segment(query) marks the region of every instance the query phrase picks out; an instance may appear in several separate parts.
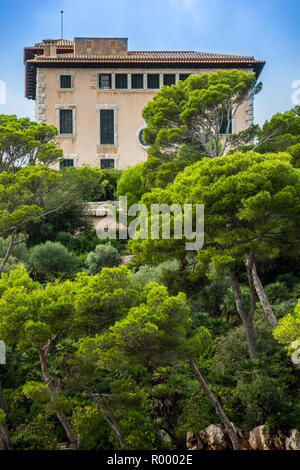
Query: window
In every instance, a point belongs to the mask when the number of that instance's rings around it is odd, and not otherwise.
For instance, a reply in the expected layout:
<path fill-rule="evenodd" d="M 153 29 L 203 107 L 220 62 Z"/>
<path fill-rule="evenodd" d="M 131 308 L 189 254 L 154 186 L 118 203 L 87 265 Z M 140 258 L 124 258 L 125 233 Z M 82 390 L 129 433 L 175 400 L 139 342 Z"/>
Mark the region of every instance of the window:
<path fill-rule="evenodd" d="M 139 142 L 140 142 L 142 146 L 146 147 L 147 145 L 145 141 L 144 142 L 143 133 L 144 129 L 141 129 L 139 133 Z"/>
<path fill-rule="evenodd" d="M 175 84 L 175 74 L 164 74 L 163 79 L 163 84 L 168 86 L 174 84 Z"/>
<path fill-rule="evenodd" d="M 159 74 L 148 74 L 147 77 L 147 88 L 150 89 L 159 89 Z"/>
<path fill-rule="evenodd" d="M 60 109 L 59 114 L 60 124 L 59 128 L 60 130 L 60 134 L 73 134 L 73 116 L 72 109 Z"/>
<path fill-rule="evenodd" d="M 114 144 L 114 110 L 112 109 L 102 109 L 104 110 L 100 110 L 100 144 Z"/>
<path fill-rule="evenodd" d="M 221 125 L 220 130 L 220 134 L 226 134 L 228 122 L 229 121 L 225 118 L 224 118 Z M 231 134 L 232 134 L 232 120 L 231 120 L 230 124 L 228 133 Z M 230 118 L 231 119 L 231 115 Z"/>
<path fill-rule="evenodd" d="M 112 159 L 101 159 L 100 162 L 101 169 L 114 169 L 114 160 Z"/>
<path fill-rule="evenodd" d="M 99 88 L 102 89 L 111 89 L 111 74 L 99 74 Z"/>
<path fill-rule="evenodd" d="M 184 81 L 192 74 L 186 73 L 182 73 L 184 74 L 179 74 L 179 80 Z"/>
<path fill-rule="evenodd" d="M 127 89 L 128 87 L 127 78 L 127 74 L 116 74 L 115 78 L 116 80 L 116 88 L 119 89 Z"/>
<path fill-rule="evenodd" d="M 139 128 L 137 131 L 136 136 L 136 140 L 140 147 L 144 148 L 142 149 L 148 149 L 150 145 L 145 142 L 143 132 L 144 134 L 145 124 L 144 126 Z"/>
<path fill-rule="evenodd" d="M 134 89 L 143 89 L 143 74 L 132 74 L 131 77 L 131 88 Z"/>
<path fill-rule="evenodd" d="M 60 78 L 60 88 L 68 89 L 72 88 L 72 79 L 71 75 L 61 75 Z"/>
<path fill-rule="evenodd" d="M 72 159 L 65 159 L 61 161 L 60 162 L 60 169 L 67 167 L 73 167 L 74 165 L 74 160 Z"/>

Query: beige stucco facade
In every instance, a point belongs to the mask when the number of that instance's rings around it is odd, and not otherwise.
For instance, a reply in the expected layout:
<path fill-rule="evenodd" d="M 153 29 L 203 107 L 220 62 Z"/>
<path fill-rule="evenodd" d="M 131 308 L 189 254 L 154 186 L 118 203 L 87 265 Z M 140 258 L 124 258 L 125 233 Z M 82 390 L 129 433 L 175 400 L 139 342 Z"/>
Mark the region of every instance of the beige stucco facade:
<path fill-rule="evenodd" d="M 175 74 L 176 82 L 181 74 L 197 74 L 214 72 L 219 69 L 215 66 L 211 68 L 190 65 L 177 67 L 164 64 L 156 67 L 152 64 L 148 69 L 146 64 L 126 67 L 117 65 L 111 66 L 77 66 L 59 66 L 59 60 L 55 60 L 54 65 L 43 67 L 40 62 L 36 68 L 35 98 L 36 102 L 36 120 L 60 127 L 60 109 L 72 109 L 73 131 L 70 135 L 58 135 L 58 146 L 63 150 L 65 158 L 73 160 L 75 166 L 80 166 L 85 164 L 95 167 L 100 167 L 101 159 L 114 160 L 114 167 L 122 169 L 133 165 L 147 158 L 147 150 L 139 138 L 139 133 L 145 125 L 142 115 L 143 108 L 153 97 L 159 89 L 151 90 L 147 89 L 147 74 L 159 74 L 159 85 L 162 86 L 164 74 Z M 113 109 L 114 121 L 114 145 L 100 145 L 100 112 L 104 109 Z M 238 110 L 233 123 L 233 133 L 246 129 L 253 121 L 253 102 L 245 102 Z M 82 54 L 89 52 L 94 54 L 98 52 L 89 48 L 82 51 L 84 47 L 92 46 L 93 42 L 80 39 L 75 44 L 75 52 Z M 99 89 L 99 74 L 111 74 L 111 89 Z M 131 74 L 143 74 L 143 89 L 131 89 Z M 127 75 L 128 89 L 116 89 L 115 77 L 118 73 Z M 71 77 L 71 88 L 65 89 L 60 88 L 60 75 L 67 75 Z M 99 45 L 95 41 L 96 46 L 101 48 L 104 59 L 109 52 L 105 50 L 107 40 L 99 40 Z M 127 42 L 122 41 L 118 53 L 121 58 L 126 56 Z M 248 68 L 244 66 L 243 70 L 250 73 L 254 70 L 249 64 Z M 49 49 L 50 55 L 56 53 Z M 49 53 L 44 50 L 45 57 Z M 222 63 L 222 69 L 226 68 Z M 55 59 L 50 57 L 50 61 Z"/>

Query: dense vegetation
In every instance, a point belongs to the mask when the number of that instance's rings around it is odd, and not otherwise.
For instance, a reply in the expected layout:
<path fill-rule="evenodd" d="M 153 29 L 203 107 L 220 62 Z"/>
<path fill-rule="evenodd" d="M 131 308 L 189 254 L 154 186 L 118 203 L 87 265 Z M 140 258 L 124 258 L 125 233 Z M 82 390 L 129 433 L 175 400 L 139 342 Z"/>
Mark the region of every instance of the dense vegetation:
<path fill-rule="evenodd" d="M 56 128 L 11 116 L 0 116 L 0 271 L 0 339 L 6 343 L 6 365 L 0 365 L 0 445 L 2 449 L 53 450 L 66 443 L 73 449 L 185 449 L 187 431 L 197 432 L 213 423 L 222 423 L 235 450 L 240 446 L 236 427 L 248 430 L 263 424 L 270 431 L 300 429 L 299 353 L 300 345 L 300 272 L 299 268 L 300 176 L 299 169 L 300 107 L 274 116 L 260 128 L 255 125 L 238 134 L 230 134 L 230 123 L 241 103 L 261 90 L 254 75 L 222 71 L 215 74 L 190 77 L 183 83 L 162 88 L 144 110 L 143 116 L 147 124 L 143 136 L 149 145 L 148 160 L 122 172 L 94 170 L 90 168 L 55 170 L 50 165 L 62 157 L 54 143 Z M 172 215 L 170 240 L 136 238 L 131 241 L 98 239 L 86 216 L 84 200 L 110 200 L 126 194 L 129 204 L 141 202 L 149 208 L 151 204 L 205 204 L 204 247 L 197 251 L 186 251 L 186 239 L 179 240 L 174 235 L 175 219 Z M 134 255 L 127 266 L 122 265 L 122 257 L 128 250 Z"/>

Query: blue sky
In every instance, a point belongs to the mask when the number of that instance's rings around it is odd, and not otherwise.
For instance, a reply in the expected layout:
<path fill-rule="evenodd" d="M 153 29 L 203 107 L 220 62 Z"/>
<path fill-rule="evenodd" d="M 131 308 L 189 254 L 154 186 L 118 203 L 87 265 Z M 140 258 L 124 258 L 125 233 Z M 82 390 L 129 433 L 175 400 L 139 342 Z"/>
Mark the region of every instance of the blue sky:
<path fill-rule="evenodd" d="M 292 82 L 300 79 L 300 0 L 110 0 L 29 0 L 25 1 L 15 0 L 6 1 L 0 0 L 0 80 L 5 81 L 7 91 L 6 104 L 0 104 L 0 113 L 12 113 L 33 118 L 33 102 L 24 98 L 24 82 L 23 47 L 32 45 L 43 39 L 60 37 L 60 9 L 65 10 L 64 37 L 72 40 L 76 36 L 128 37 L 130 50 L 192 50 L 208 52 L 221 52 L 248 55 L 268 61 L 261 76 L 264 88 L 255 103 L 255 122 L 262 123 L 276 112 L 292 108 Z"/>

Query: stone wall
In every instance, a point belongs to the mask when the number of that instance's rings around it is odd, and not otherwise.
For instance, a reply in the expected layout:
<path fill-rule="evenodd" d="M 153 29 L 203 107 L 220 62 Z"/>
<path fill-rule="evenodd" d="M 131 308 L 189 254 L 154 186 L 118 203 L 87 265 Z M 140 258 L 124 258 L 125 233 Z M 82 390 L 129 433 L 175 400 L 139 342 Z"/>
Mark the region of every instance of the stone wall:
<path fill-rule="evenodd" d="M 300 450 L 300 431 L 295 429 L 291 430 L 288 436 L 283 434 L 280 430 L 272 433 L 269 433 L 264 425 L 262 425 L 255 428 L 249 432 L 244 430 L 238 429 L 237 430 L 240 440 L 241 450 Z M 186 444 L 187 450 L 232 450 L 232 446 L 226 431 L 221 424 L 213 424 L 200 431 L 195 433 L 193 432 L 188 432 L 186 438 Z"/>

